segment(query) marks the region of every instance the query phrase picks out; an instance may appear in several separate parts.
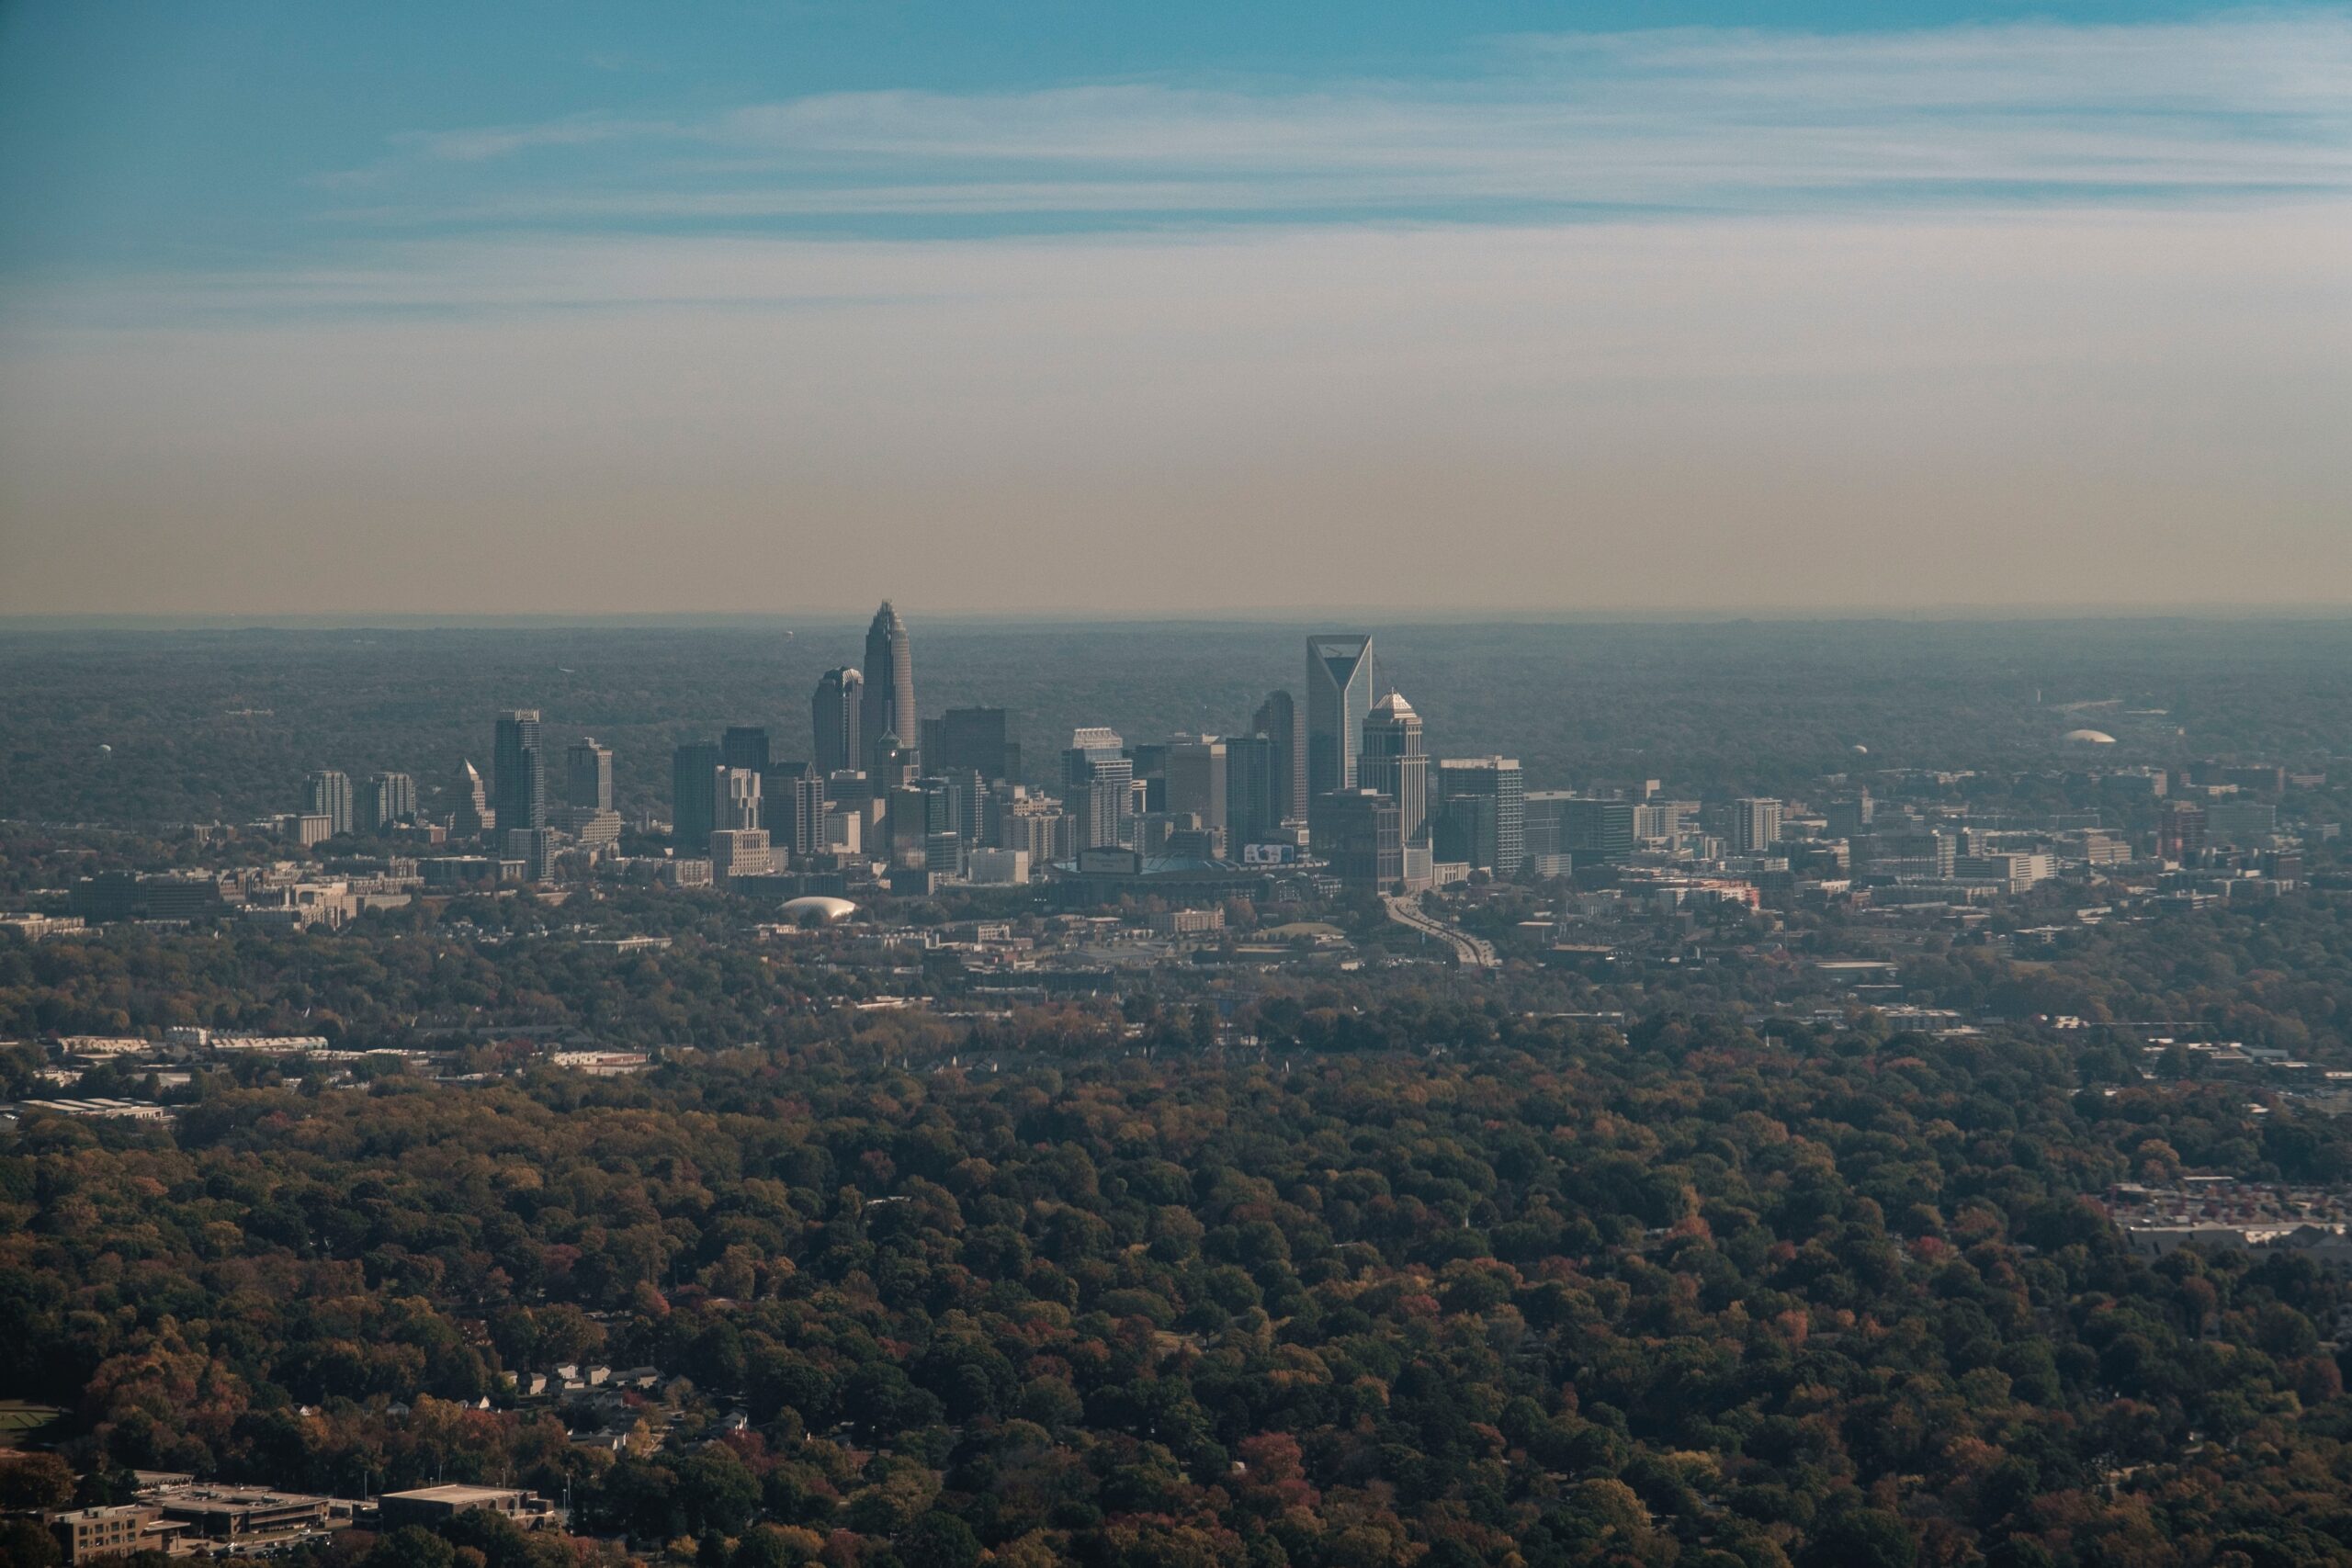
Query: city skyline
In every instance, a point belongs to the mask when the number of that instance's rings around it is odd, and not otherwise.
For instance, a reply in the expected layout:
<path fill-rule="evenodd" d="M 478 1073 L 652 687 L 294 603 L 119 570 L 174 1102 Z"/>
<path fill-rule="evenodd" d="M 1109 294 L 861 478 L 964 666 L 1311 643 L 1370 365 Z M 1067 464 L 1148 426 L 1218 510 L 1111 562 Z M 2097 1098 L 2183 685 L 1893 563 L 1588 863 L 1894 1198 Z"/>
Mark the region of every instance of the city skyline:
<path fill-rule="evenodd" d="M 0 0 L 0 1317 L 20 1347 L 0 1396 L 0 1568 L 135 1568 L 198 1556 L 309 1568 L 2256 1568 L 2352 1554 L 2352 0 L 1516 0 L 745 3 Z"/>

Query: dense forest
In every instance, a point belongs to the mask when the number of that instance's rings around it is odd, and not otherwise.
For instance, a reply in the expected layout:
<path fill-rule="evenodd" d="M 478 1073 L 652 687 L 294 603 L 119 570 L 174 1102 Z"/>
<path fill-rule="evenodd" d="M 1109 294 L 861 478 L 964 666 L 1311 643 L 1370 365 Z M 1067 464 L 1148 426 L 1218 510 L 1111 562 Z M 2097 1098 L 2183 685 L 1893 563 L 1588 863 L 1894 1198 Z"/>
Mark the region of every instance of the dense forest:
<path fill-rule="evenodd" d="M 1197 1055 L 1108 1059 L 1085 1043 L 1005 1072 L 901 1072 L 859 1043 L 684 1053 L 639 1080 L 542 1073 L 472 1087 L 387 1077 L 363 1091 L 217 1086 L 166 1132 L 31 1119 L 0 1167 L 0 1330 L 28 1393 L 72 1410 L 62 1454 L 95 1497 L 127 1467 L 173 1468 L 324 1490 L 506 1477 L 572 1500 L 581 1532 L 700 1563 L 1529 1564 L 2299 1563 L 2352 1553 L 2352 1416 L 2335 1346 L 2345 1286 L 2300 1260 L 2132 1256 L 2086 1195 L 2118 1179 L 2212 1165 L 2304 1178 L 2344 1172 L 2352 1141 L 2329 1119 L 2252 1114 L 2242 1093 L 2190 1082 L 2105 1089 L 2059 1048 L 2020 1040 L 1777 1033 L 1659 1016 L 1630 1032 L 1524 1021 L 1495 1006 L 1432 1003 L 1381 1018 L 1379 1034 L 1425 1044 L 1222 1065 Z M 578 1412 L 515 1405 L 502 1375 L 591 1357 L 665 1376 L 616 1447 L 572 1443 Z M 560 1548 L 469 1526 L 450 1540 L 383 1538 L 374 1563 L 544 1562 Z"/>
<path fill-rule="evenodd" d="M 523 897 L 437 900 L 370 915 L 338 931 L 282 932 L 228 922 L 219 929 L 107 927 L 71 940 L 28 943 L 0 934 L 0 1040 L 66 1033 L 134 1033 L 155 1037 L 175 1025 L 323 1036 L 340 1046 L 394 1047 L 421 1044 L 459 1027 L 493 1037 L 499 1025 L 576 1032 L 616 1046 L 730 1040 L 787 1045 L 846 1037 L 854 1023 L 834 1007 L 882 988 L 873 972 L 808 964 L 794 950 L 744 942 L 747 926 L 774 910 L 711 891 L 687 896 L 620 888 L 556 902 Z M 1779 930 L 1736 917 L 1708 931 L 1706 964 L 1598 976 L 1522 963 L 1477 984 L 1421 966 L 1351 977 L 1342 992 L 1310 976 L 1263 976 L 1230 983 L 1205 973 L 1132 974 L 1115 995 L 1075 998 L 1071 1005 L 1137 1022 L 1223 997 L 1244 1030 L 1271 1041 L 1407 1048 L 1430 1043 L 1400 1032 L 1367 1038 L 1366 1004 L 1426 994 L 1487 998 L 1510 1010 L 1646 1013 L 1837 1007 L 1841 994 L 1807 964 L 1808 955 L 1878 951 L 1899 960 L 1912 998 L 2048 1035 L 2037 1021 L 2062 1014 L 2098 1021 L 2177 1021 L 2205 1037 L 2290 1049 L 2334 1066 L 2352 1066 L 2352 890 L 2324 888 L 2249 910 L 2224 906 L 2092 926 L 2073 924 L 2044 941 L 1964 942 L 1940 933 L 1897 946 L 1848 922 L 1789 917 Z M 966 980 L 951 953 L 938 953 L 891 988 L 953 1001 Z M 950 903 L 906 903 L 917 922 L 978 913 L 1018 919 L 977 890 Z M 1403 936 L 1369 905 L 1328 911 L 1371 943 Z M 37 864 L 53 877 L 75 857 L 25 854 L 26 836 L 0 830 L 0 863 Z M 1537 905 L 1536 892 L 1512 890 L 1482 921 L 1499 935 Z M 618 955 L 584 939 L 625 934 L 668 936 L 669 948 Z M 2002 917 L 2015 927 L 2050 919 L 2029 904 Z M 1261 914 L 1237 903 L 1230 919 L 1237 939 Z M 942 1052 L 967 1043 L 960 1027 L 933 1032 Z"/>
<path fill-rule="evenodd" d="M 2119 1183 L 2210 1175 L 2335 1186 L 2352 1181 L 2352 1127 L 2268 1077 L 2148 1040 L 2235 1041 L 2352 1070 L 2352 886 L 2324 825 L 2352 807 L 2341 765 L 2289 801 L 2310 834 L 2304 889 L 2262 903 L 2142 900 L 2101 921 L 2098 878 L 2049 884 L 1961 922 L 1905 923 L 1837 906 L 1560 917 L 1595 882 L 1478 884 L 1456 911 L 1506 962 L 1483 977 L 1444 968 L 1370 898 L 1226 908 L 1226 930 L 1177 965 L 1068 973 L 1003 990 L 922 931 L 980 917 L 1042 931 L 1050 904 L 1001 888 L 888 900 L 889 953 L 854 956 L 881 926 L 775 934 L 774 901 L 615 880 L 541 894 L 420 899 L 328 932 L 200 919 L 1 943 L 0 1099 L 52 1094 L 40 1040 L 202 1026 L 436 1055 L 243 1055 L 88 1070 L 73 1092 L 166 1102 L 167 1122 L 82 1122 L 29 1110 L 0 1139 L 0 1395 L 62 1407 L 31 1452 L 0 1456 L 0 1568 L 54 1568 L 51 1537 L 8 1510 L 123 1499 L 141 1468 L 354 1497 L 440 1480 L 526 1485 L 569 1505 L 569 1530 L 523 1534 L 494 1518 L 339 1536 L 289 1568 L 839 1567 L 1554 1568 L 2248 1568 L 2352 1559 L 2352 1286 L 2297 1252 L 2136 1255 L 2094 1200 Z M 2327 768 L 2352 726 L 2345 626 L 2190 622 L 2061 626 L 1430 626 L 1379 631 L 1382 668 L 1427 716 L 1433 753 L 1517 753 L 1535 787 L 1665 782 L 1693 795 L 1849 788 L 2023 816 L 2097 807 L 2145 831 L 2055 740 L 2075 701 L 2108 701 L 2123 762 L 2238 756 Z M 430 793 L 511 705 L 616 746 L 624 806 L 665 808 L 668 747 L 730 722 L 766 722 L 790 755 L 818 671 L 856 655 L 852 626 L 1 634 L 0 898 L 40 908 L 82 875 L 305 854 L 259 836 L 202 845 L 172 824 L 288 808 L 307 768 L 410 769 Z M 1005 704 L 1038 774 L 1070 725 L 1226 729 L 1298 672 L 1296 627 L 1028 627 L 915 624 L 922 705 Z M 1975 1032 L 1914 1034 L 1822 969 L 1855 956 L 1897 964 L 1905 1002 L 1954 1010 Z M 1241 964 L 1238 945 L 1302 919 L 1345 932 L 1351 967 Z M 554 1042 L 650 1052 L 642 1075 L 598 1079 L 545 1065 Z M 533 1375 L 594 1363 L 630 1376 L 534 1394 Z"/>

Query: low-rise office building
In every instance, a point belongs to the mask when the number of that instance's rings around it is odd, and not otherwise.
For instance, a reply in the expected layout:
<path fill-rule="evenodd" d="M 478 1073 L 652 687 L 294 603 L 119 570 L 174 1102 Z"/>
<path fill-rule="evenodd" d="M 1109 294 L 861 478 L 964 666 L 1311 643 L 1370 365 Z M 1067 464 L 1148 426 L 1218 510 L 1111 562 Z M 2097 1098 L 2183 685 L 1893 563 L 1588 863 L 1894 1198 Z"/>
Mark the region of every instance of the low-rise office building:
<path fill-rule="evenodd" d="M 383 1495 L 379 1500 L 380 1521 L 387 1531 L 412 1524 L 429 1527 L 462 1513 L 478 1510 L 496 1513 L 527 1529 L 551 1521 L 555 1506 L 531 1491 L 464 1484 L 445 1484 Z"/>

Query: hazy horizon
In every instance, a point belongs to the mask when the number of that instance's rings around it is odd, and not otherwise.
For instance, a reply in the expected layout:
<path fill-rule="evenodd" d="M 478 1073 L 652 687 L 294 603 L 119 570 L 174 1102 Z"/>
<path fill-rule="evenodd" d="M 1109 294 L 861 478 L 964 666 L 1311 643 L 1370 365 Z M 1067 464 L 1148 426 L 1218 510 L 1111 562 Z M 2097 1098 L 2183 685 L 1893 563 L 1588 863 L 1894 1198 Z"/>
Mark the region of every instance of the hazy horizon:
<path fill-rule="evenodd" d="M 1063 626 L 1077 628 L 1238 626 L 1863 626 L 1912 623 L 1931 626 L 2118 624 L 2225 625 L 2239 622 L 2323 625 L 2352 620 L 2352 603 L 2284 601 L 2273 604 L 1740 606 L 1721 608 L 1662 605 L 1583 609 L 1502 606 L 1447 610 L 1410 605 L 1290 605 L 1249 609 L 1177 606 L 1143 615 L 1113 615 L 1096 609 L 1045 606 L 991 610 L 942 608 L 893 600 L 914 623 L 961 628 Z M 864 628 L 869 613 L 845 604 L 757 610 L 512 614 L 411 611 L 0 614 L 0 634 L 85 631 L 137 632 L 536 630 L 771 630 Z"/>
<path fill-rule="evenodd" d="M 403 8 L 402 21 L 290 6 L 76 7 L 49 2 L 0 11 L 0 615 L 735 615 L 897 600 L 935 614 L 1340 614 L 1370 604 L 1448 615 L 2143 611 L 2352 605 L 2352 19 L 2341 6 L 1783 5 L 1769 17 L 1685 0 L 1624 26 L 1600 6 L 1157 11 L 841 13 L 755 7 L 650 22 L 621 8 Z"/>

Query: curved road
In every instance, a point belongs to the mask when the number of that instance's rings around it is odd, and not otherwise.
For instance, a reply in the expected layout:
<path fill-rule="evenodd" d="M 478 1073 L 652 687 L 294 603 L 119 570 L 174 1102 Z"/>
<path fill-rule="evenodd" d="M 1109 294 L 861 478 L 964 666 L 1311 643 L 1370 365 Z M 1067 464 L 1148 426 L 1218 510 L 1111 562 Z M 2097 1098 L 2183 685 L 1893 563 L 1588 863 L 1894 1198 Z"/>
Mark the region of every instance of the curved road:
<path fill-rule="evenodd" d="M 1498 967 L 1498 959 L 1490 942 L 1467 934 L 1422 912 L 1414 897 L 1407 895 L 1385 895 L 1382 900 L 1390 919 L 1420 933 L 1448 944 L 1462 967 L 1487 969 Z"/>

